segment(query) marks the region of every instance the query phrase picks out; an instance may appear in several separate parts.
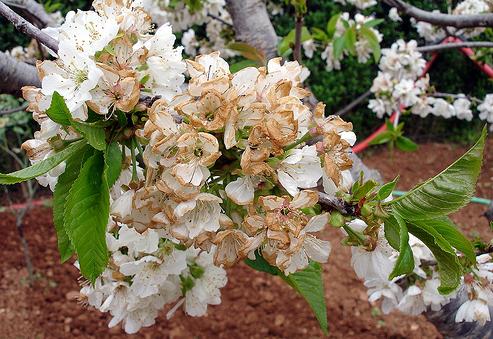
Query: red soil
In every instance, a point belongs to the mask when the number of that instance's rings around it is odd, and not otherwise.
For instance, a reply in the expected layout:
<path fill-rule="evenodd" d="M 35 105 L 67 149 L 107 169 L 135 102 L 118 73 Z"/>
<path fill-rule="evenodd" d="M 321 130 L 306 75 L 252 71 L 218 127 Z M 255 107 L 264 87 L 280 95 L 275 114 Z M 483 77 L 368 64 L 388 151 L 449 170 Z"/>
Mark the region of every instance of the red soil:
<path fill-rule="evenodd" d="M 14 217 L 8 213 L 0 214 L 0 226 L 4 233 L 0 240 L 0 247 L 3 253 L 0 265 L 0 338 L 123 338 L 129 337 L 160 338 L 164 337 L 183 338 L 193 337 L 212 338 L 322 337 L 321 332 L 306 303 L 285 284 L 277 278 L 253 271 L 243 264 L 229 270 L 229 283 L 222 291 L 223 304 L 209 308 L 208 317 L 192 318 L 178 312 L 170 322 L 166 320 L 163 311 L 155 326 L 143 330 L 136 336 L 126 336 L 119 328 L 107 329 L 109 316 L 81 306 L 72 299 L 78 290 L 78 271 L 70 264 L 59 264 L 54 231 L 51 219 L 51 210 L 43 207 L 37 207 L 28 214 L 25 223 L 26 235 L 30 246 L 37 278 L 32 287 L 28 286 L 20 242 L 15 228 Z M 332 240 L 333 251 L 324 272 L 330 332 L 331 338 L 440 338 L 439 332 L 423 317 L 411 317 L 396 313 L 383 317 L 376 306 L 368 303 L 365 289 L 350 267 L 350 249 L 339 245 L 341 235 L 337 230 L 326 230 L 323 238 Z M 462 154 L 466 148 L 451 145 L 435 144 L 425 144 L 415 153 L 396 153 L 392 162 L 385 150 L 378 150 L 365 158 L 367 164 L 382 171 L 385 179 L 390 180 L 398 172 L 401 176 L 398 189 L 409 189 L 416 183 L 435 174 Z M 491 238 L 487 222 L 481 215 L 487 207 L 479 205 L 471 205 L 452 217 L 469 236 L 482 235 L 485 240 Z M 489 140 L 486 160 L 477 192 L 478 196 L 493 198 L 493 140 Z"/>

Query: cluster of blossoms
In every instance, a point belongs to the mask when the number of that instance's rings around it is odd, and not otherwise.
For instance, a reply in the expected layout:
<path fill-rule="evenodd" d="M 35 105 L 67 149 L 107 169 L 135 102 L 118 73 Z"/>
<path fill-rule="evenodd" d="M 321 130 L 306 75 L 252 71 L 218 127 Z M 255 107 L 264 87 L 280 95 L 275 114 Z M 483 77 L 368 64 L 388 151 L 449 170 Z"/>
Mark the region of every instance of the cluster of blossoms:
<path fill-rule="evenodd" d="M 181 57 L 181 48 L 173 48 L 174 39 L 169 25 L 165 25 L 158 29 L 155 35 L 150 35 L 152 24 L 150 18 L 144 10 L 130 1 L 114 3 L 110 0 L 97 0 L 92 4 L 97 11 L 87 11 L 69 12 L 63 25 L 57 28 L 48 28 L 44 30 L 59 41 L 58 58 L 54 61 L 39 62 L 37 66 L 42 84 L 41 88 L 23 87 L 23 96 L 29 103 L 29 110 L 33 112 L 34 119 L 40 124 L 40 131 L 36 132 L 35 139 L 27 141 L 23 146 L 33 163 L 49 157 L 56 149 L 56 145 L 63 145 L 64 141 L 76 139 L 81 136 L 72 128 L 64 128 L 50 119 L 45 113 L 49 107 L 55 90 L 62 95 L 74 119 L 87 120 L 89 111 L 110 118 L 116 111 L 129 112 L 135 109 L 142 94 L 158 95 L 170 99 L 181 91 L 180 86 L 185 80 L 183 73 L 186 67 Z M 63 163 L 44 176 L 41 183 L 53 188 L 64 167 Z"/>
<path fill-rule="evenodd" d="M 112 327 L 122 322 L 126 333 L 136 333 L 140 328 L 153 325 L 160 311 L 167 305 L 173 305 L 168 312 L 168 320 L 181 305 L 190 316 L 204 316 L 207 311 L 207 306 L 221 304 L 220 289 L 227 284 L 226 270 L 213 264 L 213 250 L 209 253 L 192 248 L 186 249 L 170 240 L 163 230 L 148 229 L 141 233 L 123 223 L 113 221 L 107 234 L 108 248 L 111 252 L 110 264 L 93 285 L 86 284 L 82 287 L 80 301 L 94 307 L 102 312 L 109 312 L 112 317 L 108 327 Z"/>
<path fill-rule="evenodd" d="M 170 1 L 156 0 L 142 0 L 143 6 L 149 13 L 155 23 L 160 26 L 170 22 L 174 32 L 183 32 L 181 43 L 184 47 L 185 53 L 193 58 L 198 54 L 207 54 L 213 51 L 220 51 L 223 56 L 227 58 L 235 55 L 235 52 L 227 48 L 228 43 L 233 42 L 234 34 L 231 27 L 232 21 L 228 11 L 224 0 L 200 0 L 194 5 L 183 2 L 170 3 Z M 201 38 L 196 32 L 201 30 L 205 31 L 205 36 Z"/>
<path fill-rule="evenodd" d="M 349 154 L 356 138 L 351 125 L 336 117 L 325 118 L 323 103 L 312 109 L 302 102 L 310 93 L 301 87 L 303 68 L 296 62 L 281 63 L 281 58 L 269 60 L 267 67 L 256 68 L 250 67 L 231 75 L 228 63 L 215 52 L 184 62 L 181 57 L 182 47 L 174 48 L 175 37 L 169 24 L 162 25 L 153 35 L 151 20 L 145 9 L 133 1 L 96 0 L 93 4 L 95 11 L 70 12 L 62 26 L 44 30 L 60 42 L 55 61 L 41 61 L 37 66 L 42 82 L 42 88 L 26 87 L 22 91 L 41 130 L 23 145 L 32 163 L 40 162 L 82 136 L 76 124 L 105 123 L 107 136 L 120 143 L 123 150 L 122 173 L 110 190 L 111 207 L 106 240 L 110 258 L 108 266 L 92 285 L 84 286 L 81 291 L 82 299 L 89 304 L 113 316 L 110 326 L 123 322 L 126 331 L 132 333 L 153 324 L 160 308 L 175 303 L 169 315 L 184 304 L 185 312 L 193 316 L 205 315 L 208 304 L 220 304 L 220 289 L 227 283 L 224 268 L 258 253 L 287 275 L 308 267 L 309 261 L 326 262 L 331 249 L 329 241 L 319 239 L 314 235 L 328 224 L 329 213 L 315 213 L 319 187 L 333 197 L 338 190 L 349 190 L 351 161 Z M 47 112 L 57 92 L 65 102 L 74 124 L 62 125 L 50 119 Z M 63 162 L 38 180 L 54 189 L 67 164 Z M 316 145 L 305 144 L 315 136 L 319 137 Z M 185 84 L 185 71 L 191 80 Z M 139 163 L 136 152 L 142 156 Z"/>
<path fill-rule="evenodd" d="M 452 14 L 457 15 L 471 15 L 491 12 L 493 8 L 491 2 L 487 0 L 466 0 L 461 2 L 453 9 Z M 444 28 L 438 27 L 426 22 L 416 21 L 415 19 L 411 19 L 419 35 L 427 41 L 437 42 L 449 35 Z M 477 28 L 459 29 L 452 27 L 448 27 L 447 30 L 456 36 L 462 36 L 466 38 L 472 38 L 484 32 L 484 28 Z M 433 13 L 441 13 L 437 10 L 434 10 Z"/>
<path fill-rule="evenodd" d="M 296 62 L 281 62 L 280 58 L 270 60 L 264 68 L 247 67 L 233 74 L 219 52 L 197 56 L 194 60 L 182 60 L 182 47 L 174 48 L 175 37 L 168 23 L 154 31 L 143 2 L 115 0 L 95 0 L 92 11 L 70 12 L 61 27 L 44 30 L 60 43 L 55 60 L 39 62 L 37 66 L 42 82 L 42 88 L 24 87 L 23 94 L 41 129 L 22 145 L 33 164 L 42 161 L 83 137 L 93 153 L 106 158 L 102 150 L 110 143 L 122 149 L 121 172 L 109 189 L 109 214 L 105 234 L 109 262 L 103 273 L 81 289 L 81 301 L 113 316 L 109 326 L 122 323 L 126 332 L 135 334 L 140 328 L 154 324 L 160 310 L 168 306 L 168 318 L 181 307 L 191 316 L 205 316 L 208 306 L 221 303 L 220 289 L 228 283 L 225 269 L 246 258 L 255 259 L 259 255 L 286 275 L 305 269 L 311 262 L 327 262 L 331 249 L 330 242 L 316 237 L 328 224 L 332 216 L 318 205 L 320 192 L 336 200 L 349 195 L 352 183 L 350 153 L 356 137 L 350 124 L 335 116 L 325 117 L 324 104 L 309 108 L 304 102 L 310 93 L 301 86 L 305 70 Z M 423 280 L 404 291 L 393 281 L 387 281 L 396 253 L 387 245 L 381 231 L 372 251 L 353 248 L 353 264 L 357 273 L 372 288 L 371 300 L 385 296 L 386 309 L 397 307 L 405 312 L 416 313 L 416 295 L 423 295 L 422 303 L 436 308 L 450 300 L 429 289 L 438 286 L 437 273 L 419 266 L 434 259 L 424 245 L 413 237 L 411 243 L 418 265 L 414 273 Z M 400 79 L 391 93 L 397 90 L 396 104 L 409 99 L 403 81 L 413 79 L 422 72 L 424 61 L 411 44 L 400 43 L 384 53 L 382 71 L 392 79 Z M 471 298 L 458 320 L 483 320 L 488 318 L 477 310 L 491 303 L 489 284 L 492 275 L 489 260 L 481 259 L 481 265 L 463 280 Z M 58 179 L 72 163 L 67 160 L 37 179 L 44 185 L 56 190 Z M 95 126 L 103 129 L 104 148 L 94 147 L 83 129 Z M 50 110 L 61 95 L 66 105 L 69 123 L 58 117 Z M 353 24 L 362 26 L 368 19 L 357 16 Z M 349 226 L 356 231 L 366 228 L 355 221 Z M 361 42 L 361 58 L 369 58 Z M 83 257 L 79 256 L 81 270 L 84 274 Z M 116 164 L 103 164 L 106 169 Z"/>
<path fill-rule="evenodd" d="M 347 154 L 355 140 L 350 125 L 337 118 L 324 119 L 322 104 L 313 113 L 301 101 L 308 93 L 298 85 L 302 69 L 296 62 L 288 62 L 281 66 L 280 59 L 271 59 L 266 69 L 247 68 L 230 75 L 229 65 L 216 53 L 197 57 L 195 61 L 187 61 L 190 78 L 186 91 L 169 102 L 157 100 L 149 111 L 149 119 L 138 135 L 150 141 L 144 150 L 144 160 L 148 171 L 144 189 L 162 195 L 158 211 L 153 209 L 151 219 L 158 220 L 171 236 L 188 245 L 208 250 L 214 245 L 218 247 L 214 258 L 216 265 L 230 266 L 259 249 L 268 262 L 289 274 L 308 266 L 308 258 L 322 262 L 327 260 L 330 249 L 329 243 L 317 239 L 309 233 L 320 231 L 327 223 L 329 217 L 325 214 L 309 217 L 301 209 L 312 207 L 318 202 L 318 192 L 303 189 L 316 188 L 320 179 L 324 177 L 327 191 L 333 194 L 343 184 L 342 173 L 352 166 Z M 320 144 L 301 147 L 306 136 L 310 136 L 310 129 L 325 136 Z M 135 206 L 139 191 L 127 191 L 125 206 Z M 281 188 L 280 195 L 267 194 Z M 151 207 L 157 205 L 150 201 L 147 205 Z"/>
<path fill-rule="evenodd" d="M 326 69 L 329 71 L 341 69 L 341 60 L 351 52 L 346 48 L 340 56 L 334 56 L 334 41 L 344 36 L 347 30 L 354 29 L 356 33 L 356 40 L 354 44 L 354 51 L 359 63 L 365 63 L 370 59 L 373 51 L 369 39 L 373 39 L 379 43 L 383 40 L 383 35 L 374 27 L 365 27 L 366 31 L 362 32 L 362 27 L 367 23 L 375 19 L 371 16 L 365 16 L 358 13 L 354 17 L 354 19 L 351 18 L 349 13 L 346 12 L 341 14 L 336 24 L 334 34 L 331 41 L 325 47 L 321 55 L 322 59 L 326 61 Z M 317 46 L 313 39 L 303 42 L 304 53 L 307 58 L 312 58 Z M 371 37 L 367 36 L 371 33 Z"/>
<path fill-rule="evenodd" d="M 477 103 L 482 101 L 478 99 L 470 99 L 465 94 L 451 95 L 444 95 L 444 98 L 433 96 L 434 92 L 429 83 L 429 75 L 423 75 L 426 63 L 421 53 L 417 51 L 417 41 L 406 42 L 400 39 L 388 49 L 382 50 L 382 57 L 380 61 L 378 76 L 374 79 L 371 91 L 375 94 L 375 99 L 370 100 L 368 107 L 380 118 L 386 115 L 390 115 L 394 112 L 406 110 L 423 118 L 431 114 L 438 117 L 449 118 L 454 117 L 463 120 L 471 121 L 473 119 L 472 100 Z M 491 123 L 493 119 L 490 112 L 492 107 L 488 104 L 492 99 L 489 94 L 482 103 L 476 107 L 479 112 L 479 118 Z"/>
<path fill-rule="evenodd" d="M 428 310 L 437 311 L 455 299 L 461 304 L 456 314 L 455 322 L 471 322 L 476 321 L 482 325 L 491 320 L 489 307 L 493 306 L 493 257 L 489 254 L 478 255 L 476 266 L 463 276 L 461 285 L 453 292 L 447 295 L 440 294 L 437 289 L 440 284 L 435 258 L 430 250 L 425 246 L 423 242 L 414 236 L 410 235 L 409 243 L 413 253 L 415 265 L 414 271 L 410 274 L 403 276 L 399 276 L 389 281 L 389 276 L 394 267 L 398 254 L 390 245 L 383 234 L 383 229 L 380 229 L 372 252 L 360 247 L 353 247 L 351 263 L 358 277 L 363 280 L 365 285 L 368 289 L 369 302 L 381 301 L 382 310 L 386 315 L 395 309 L 410 315 L 418 315 Z M 364 231 L 368 226 L 361 220 L 356 219 L 349 224 L 353 230 Z"/>

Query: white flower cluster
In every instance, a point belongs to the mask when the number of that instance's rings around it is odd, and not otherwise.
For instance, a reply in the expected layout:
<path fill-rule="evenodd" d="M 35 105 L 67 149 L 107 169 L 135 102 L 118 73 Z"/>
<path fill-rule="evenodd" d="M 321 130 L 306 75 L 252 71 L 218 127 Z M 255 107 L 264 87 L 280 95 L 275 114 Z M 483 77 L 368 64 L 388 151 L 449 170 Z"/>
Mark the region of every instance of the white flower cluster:
<path fill-rule="evenodd" d="M 379 64 L 379 71 L 378 75 L 374 80 L 371 90 L 375 95 L 375 99 L 370 100 L 368 107 L 376 113 L 378 117 L 382 117 L 386 114 L 390 114 L 395 111 L 400 110 L 402 106 L 406 108 L 416 105 L 425 107 L 423 110 L 427 110 L 429 106 L 427 102 L 426 91 L 429 86 L 429 81 L 428 77 L 420 78 L 424 69 L 426 63 L 421 54 L 416 51 L 417 44 L 416 41 L 405 42 L 404 40 L 399 40 L 389 48 L 382 50 L 382 57 Z"/>
<path fill-rule="evenodd" d="M 54 61 L 46 60 L 37 65 L 42 84 L 41 88 L 23 87 L 23 96 L 29 103 L 28 109 L 34 113 L 34 118 L 42 127 L 35 135 L 35 139 L 27 142 L 23 145 L 33 163 L 44 159 L 53 152 L 56 139 L 61 141 L 77 138 L 78 134 L 75 130 L 65 128 L 49 119 L 45 112 L 50 104 L 55 90 L 63 97 L 73 118 L 85 121 L 88 117 L 88 110 L 110 117 L 116 109 L 127 113 L 136 106 L 142 93 L 157 95 L 169 99 L 181 92 L 181 86 L 185 79 L 183 74 L 186 68 L 181 56 L 181 48 L 173 48 L 175 38 L 169 25 L 160 26 L 155 35 L 151 35 L 151 21 L 144 10 L 131 1 L 117 2 L 97 0 L 92 4 L 97 11 L 85 11 L 69 12 L 62 26 L 55 28 L 48 28 L 44 31 L 59 41 L 58 58 Z M 63 163 L 43 177 L 47 180 L 39 181 L 44 185 L 49 185 L 53 189 L 56 182 L 56 177 L 63 172 Z"/>
<path fill-rule="evenodd" d="M 235 55 L 235 52 L 226 47 L 232 40 L 226 36 L 233 36 L 232 28 L 227 24 L 232 24 L 232 20 L 226 8 L 225 0 L 201 0 L 198 5 L 199 9 L 190 9 L 184 1 L 171 5 L 169 1 L 157 0 L 142 0 L 144 6 L 149 13 L 155 23 L 159 26 L 169 22 L 173 28 L 174 32 L 183 32 L 181 43 L 184 47 L 186 54 L 193 57 L 199 54 L 206 54 L 216 51 L 220 51 L 223 57 L 227 58 Z M 203 26 L 205 30 L 205 37 L 201 38 L 196 35 L 196 26 Z"/>
<path fill-rule="evenodd" d="M 219 52 L 198 56 L 193 60 L 182 61 L 180 48 L 173 48 L 175 39 L 170 24 L 162 25 L 152 36 L 150 17 L 135 1 L 97 0 L 92 4 L 96 11 L 69 12 L 63 26 L 46 31 L 59 41 L 58 59 L 38 64 L 42 88 L 24 87 L 24 95 L 41 126 L 36 139 L 27 141 L 24 146 L 31 160 L 35 162 L 64 147 L 67 140 L 81 137 L 76 126 L 86 126 L 93 121 L 105 123 L 105 139 L 116 140 L 123 149 L 122 173 L 110 191 L 110 210 L 107 242 L 111 257 L 107 268 L 94 285 L 83 289 L 89 304 L 113 316 L 110 326 L 123 322 L 126 331 L 134 334 L 140 327 L 152 325 L 160 309 L 182 297 L 170 314 L 183 304 L 190 315 L 204 315 L 208 304 L 220 303 L 219 289 L 227 282 L 222 266 L 230 266 L 247 257 L 254 258 L 256 252 L 287 275 L 306 268 L 310 261 L 327 262 L 331 248 L 330 243 L 314 236 L 328 224 L 329 213 L 309 214 L 320 198 L 315 190 L 321 180 L 327 194 L 334 195 L 340 190 L 349 191 L 351 162 L 349 154 L 356 139 L 350 124 L 335 116 L 325 117 L 323 103 L 312 109 L 302 101 L 310 93 L 300 86 L 306 71 L 296 62 L 281 63 L 281 58 L 271 59 L 264 68 L 249 67 L 233 74 Z M 61 100 L 55 92 L 61 96 L 71 114 L 70 124 L 62 126 L 50 120 L 46 111 L 54 99 Z M 63 165 L 50 173 L 52 186 L 64 169 Z M 306 145 L 306 141 L 315 136 L 321 137 L 316 145 Z M 141 153 L 142 164 L 135 155 L 136 149 Z M 185 69 L 191 79 L 184 84 Z"/>
<path fill-rule="evenodd" d="M 486 121 L 491 124 L 493 124 L 493 94 L 487 94 L 484 100 L 477 108 L 480 114 L 479 113 L 479 118 Z"/>
<path fill-rule="evenodd" d="M 208 304 L 217 305 L 221 302 L 219 289 L 226 285 L 227 279 L 225 270 L 213 264 L 213 250 L 209 253 L 191 248 L 187 249 L 181 248 L 176 242 L 172 242 L 161 230 L 148 229 L 140 233 L 124 224 L 114 223 L 107 236 L 108 248 L 111 252 L 110 265 L 96 281 L 94 285 L 87 285 L 81 288 L 81 301 L 90 305 L 103 312 L 109 312 L 112 316 L 109 327 L 117 326 L 121 321 L 127 334 L 136 333 L 140 328 L 153 325 L 158 314 L 165 306 L 175 303 L 168 313 L 168 318 L 172 316 L 178 307 L 184 305 L 184 311 L 191 316 L 205 316 Z"/>
<path fill-rule="evenodd" d="M 375 19 L 371 16 L 365 16 L 358 13 L 354 17 L 354 19 L 351 18 L 349 13 L 346 12 L 341 14 L 337 23 L 332 42 L 327 45 L 321 55 L 322 59 L 326 60 L 326 67 L 327 71 L 338 70 L 342 67 L 340 63 L 344 56 L 342 55 L 336 58 L 334 54 L 334 46 L 333 41 L 338 38 L 343 36 L 347 29 L 345 25 L 346 23 L 350 27 L 355 27 L 356 32 L 356 41 L 354 46 L 358 62 L 365 63 L 369 60 L 372 54 L 371 44 L 366 36 L 361 33 L 361 27 L 366 23 Z M 308 41 L 303 44 L 305 51 L 305 55 L 312 58 L 313 54 L 314 45 Z M 377 41 L 380 43 L 383 39 L 383 35 L 373 27 L 368 28 L 373 34 Z M 349 54 L 349 50 L 345 50 L 343 54 Z"/>
<path fill-rule="evenodd" d="M 354 6 L 359 9 L 365 9 L 376 5 L 378 1 L 374 0 L 336 0 L 334 1 L 343 5 L 350 5 Z"/>
<path fill-rule="evenodd" d="M 440 294 L 437 289 L 440 283 L 437 267 L 433 264 L 436 260 L 430 250 L 417 238 L 411 235 L 409 241 L 414 257 L 415 267 L 413 273 L 409 275 L 413 279 L 407 279 L 408 276 L 400 276 L 389 281 L 389 276 L 392 271 L 399 253 L 390 246 L 383 233 L 383 229 L 379 229 L 377 244 L 371 252 L 359 247 L 353 247 L 351 263 L 358 277 L 363 280 L 365 285 L 368 289 L 369 302 L 381 301 L 382 310 L 386 315 L 395 309 L 410 315 L 418 315 L 424 312 L 429 308 L 433 311 L 437 311 L 450 302 L 463 290 L 467 290 L 467 299 L 460 307 L 456 315 L 455 321 L 460 322 L 464 321 L 469 322 L 476 321 L 483 325 L 487 321 L 491 320 L 488 306 L 493 306 L 493 257 L 489 254 L 484 254 L 477 257 L 477 267 L 463 277 L 462 283 L 454 292 L 447 295 Z M 348 224 L 353 230 L 363 232 L 367 226 L 363 221 L 357 219 Z"/>
<path fill-rule="evenodd" d="M 428 75 L 422 76 L 426 63 L 421 53 L 416 50 L 418 44 L 414 40 L 407 42 L 399 40 L 391 46 L 391 48 L 382 50 L 382 57 L 379 64 L 379 72 L 372 85 L 371 90 L 375 95 L 375 99 L 370 100 L 368 106 L 380 119 L 387 114 L 390 115 L 394 112 L 408 110 L 414 114 L 425 117 L 431 114 L 445 118 L 455 117 L 462 120 L 471 121 L 473 117 L 470 100 L 463 94 L 456 95 L 453 102 L 440 98 L 430 97 L 430 87 Z"/>
<path fill-rule="evenodd" d="M 464 0 L 458 4 L 452 12 L 452 14 L 459 15 L 471 15 L 491 12 L 493 8 L 492 7 L 491 1 L 485 0 Z M 429 23 L 420 21 L 416 22 L 416 20 L 412 19 L 413 24 L 416 28 L 419 35 L 427 41 L 437 42 L 445 38 L 448 34 L 443 28 L 435 26 Z M 457 36 L 462 36 L 466 38 L 472 38 L 484 32 L 484 28 L 477 28 L 459 29 L 452 27 L 448 27 L 448 30 Z M 441 13 L 437 10 L 434 10 L 433 13 Z"/>

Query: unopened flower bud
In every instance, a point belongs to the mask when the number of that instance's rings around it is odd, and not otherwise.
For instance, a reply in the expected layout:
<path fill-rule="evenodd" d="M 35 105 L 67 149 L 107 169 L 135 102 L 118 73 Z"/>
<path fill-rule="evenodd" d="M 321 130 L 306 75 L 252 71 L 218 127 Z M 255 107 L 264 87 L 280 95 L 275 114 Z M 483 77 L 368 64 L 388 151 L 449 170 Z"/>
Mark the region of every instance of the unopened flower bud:
<path fill-rule="evenodd" d="M 339 212 L 337 211 L 335 211 L 331 213 L 330 221 L 329 222 L 331 226 L 339 228 L 340 227 L 344 226 L 345 222 L 344 216 Z"/>

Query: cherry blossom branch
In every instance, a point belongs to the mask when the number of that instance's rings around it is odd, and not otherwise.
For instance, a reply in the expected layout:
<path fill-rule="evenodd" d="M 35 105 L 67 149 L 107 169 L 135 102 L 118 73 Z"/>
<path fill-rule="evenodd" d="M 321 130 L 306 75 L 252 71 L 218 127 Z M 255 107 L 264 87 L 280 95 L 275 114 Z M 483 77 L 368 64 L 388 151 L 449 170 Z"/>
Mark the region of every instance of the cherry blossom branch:
<path fill-rule="evenodd" d="M 417 50 L 422 53 L 434 52 L 442 50 L 454 49 L 465 48 L 493 48 L 493 42 L 485 41 L 463 41 L 465 42 L 450 43 L 442 44 L 438 44 L 418 47 Z"/>
<path fill-rule="evenodd" d="M 55 52 L 59 51 L 58 50 L 58 42 L 54 39 L 33 25 L 16 13 L 4 3 L 0 1 L 0 15 L 4 17 L 14 25 L 17 30 L 26 35 L 36 40 Z"/>
<path fill-rule="evenodd" d="M 53 17 L 48 14 L 45 10 L 43 6 L 34 0 L 0 0 L 2 2 L 13 8 L 29 21 L 41 28 L 49 26 L 55 26 L 56 23 Z"/>
<path fill-rule="evenodd" d="M 485 27 L 493 27 L 493 14 L 458 15 L 438 13 L 434 13 L 423 10 L 409 4 L 401 0 L 384 0 L 385 3 L 393 7 L 395 7 L 401 12 L 420 21 L 427 22 L 434 25 L 441 26 L 450 26 L 458 28 Z"/>

